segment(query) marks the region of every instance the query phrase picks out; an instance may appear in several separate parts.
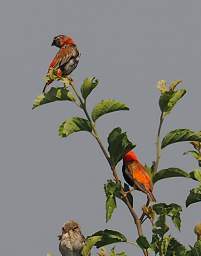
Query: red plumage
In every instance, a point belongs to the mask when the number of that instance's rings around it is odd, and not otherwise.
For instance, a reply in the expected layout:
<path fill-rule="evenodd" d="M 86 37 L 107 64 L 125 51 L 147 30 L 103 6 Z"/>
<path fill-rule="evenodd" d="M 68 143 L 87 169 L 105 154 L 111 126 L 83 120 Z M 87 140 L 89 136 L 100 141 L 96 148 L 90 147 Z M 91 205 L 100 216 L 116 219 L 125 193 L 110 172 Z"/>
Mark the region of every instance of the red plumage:
<path fill-rule="evenodd" d="M 156 200 L 152 192 L 153 188 L 152 182 L 150 177 L 144 166 L 141 164 L 137 156 L 134 152 L 135 151 L 129 151 L 128 153 L 124 155 L 123 160 L 123 165 L 122 169 L 124 178 L 129 185 L 147 194 L 148 198 L 152 201 L 156 201 Z"/>
<path fill-rule="evenodd" d="M 79 62 L 80 53 L 74 41 L 71 37 L 62 35 L 61 35 L 54 37 L 52 44 L 53 45 L 60 48 L 59 50 L 51 62 L 48 69 L 49 74 L 51 70 L 56 69 L 58 77 L 67 76 L 76 68 Z M 45 85 L 43 89 L 43 93 L 45 93 L 46 87 L 51 84 L 54 80 L 50 79 Z"/>

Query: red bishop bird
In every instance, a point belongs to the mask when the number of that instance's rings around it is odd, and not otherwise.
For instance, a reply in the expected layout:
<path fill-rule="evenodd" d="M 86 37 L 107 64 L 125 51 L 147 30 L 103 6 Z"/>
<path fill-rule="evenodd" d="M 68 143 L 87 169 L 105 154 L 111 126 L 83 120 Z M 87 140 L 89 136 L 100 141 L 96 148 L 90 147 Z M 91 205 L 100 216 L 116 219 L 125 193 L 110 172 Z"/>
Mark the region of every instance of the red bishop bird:
<path fill-rule="evenodd" d="M 132 150 L 130 151 L 124 155 L 123 160 L 123 164 L 122 168 L 123 176 L 125 180 L 128 184 L 136 189 L 141 191 L 146 194 L 149 200 L 155 202 L 156 200 L 152 192 L 153 188 L 152 182 L 150 177 L 145 168 L 140 162 L 136 154 Z"/>
<path fill-rule="evenodd" d="M 68 76 L 77 66 L 79 62 L 80 54 L 78 49 L 73 39 L 69 36 L 61 35 L 59 35 L 53 38 L 52 46 L 56 46 L 56 47 L 60 48 L 56 55 L 51 62 L 48 69 L 48 73 L 50 73 L 50 70 L 56 69 L 58 78 L 59 77 L 64 76 Z M 43 89 L 43 93 L 45 93 L 46 87 L 51 84 L 54 80 L 50 79 L 45 85 Z"/>

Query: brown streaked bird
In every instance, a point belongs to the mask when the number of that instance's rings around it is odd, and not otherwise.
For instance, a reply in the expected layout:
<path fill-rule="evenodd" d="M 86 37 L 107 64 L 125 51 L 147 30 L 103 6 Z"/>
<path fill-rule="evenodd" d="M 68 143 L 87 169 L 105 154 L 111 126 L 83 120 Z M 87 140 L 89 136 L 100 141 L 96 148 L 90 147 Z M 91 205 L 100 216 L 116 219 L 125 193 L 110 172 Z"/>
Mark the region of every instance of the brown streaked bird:
<path fill-rule="evenodd" d="M 56 47 L 60 48 L 56 55 L 55 56 L 52 60 L 49 66 L 47 74 L 48 73 L 49 73 L 51 69 L 56 69 L 58 77 L 67 76 L 71 74 L 72 72 L 77 66 L 79 62 L 80 54 L 78 49 L 73 39 L 69 36 L 61 35 L 59 35 L 53 38 L 52 46 L 56 46 Z M 50 79 L 45 85 L 43 89 L 44 94 L 47 87 L 47 86 L 51 84 L 54 80 Z"/>
<path fill-rule="evenodd" d="M 60 244 L 59 242 L 59 250 L 62 256 L 81 256 L 81 252 L 85 243 L 85 238 L 82 233 L 80 227 L 78 223 L 73 220 L 71 220 L 69 221 L 63 225 L 61 235 L 57 236 L 59 237 Z"/>
<path fill-rule="evenodd" d="M 136 154 L 132 150 L 130 151 L 124 155 L 123 160 L 123 164 L 122 168 L 123 176 L 125 180 L 128 184 L 136 189 L 141 191 L 146 194 L 149 200 L 155 202 L 156 200 L 152 192 L 153 188 L 152 182 L 150 177 L 145 168 L 140 162 Z"/>

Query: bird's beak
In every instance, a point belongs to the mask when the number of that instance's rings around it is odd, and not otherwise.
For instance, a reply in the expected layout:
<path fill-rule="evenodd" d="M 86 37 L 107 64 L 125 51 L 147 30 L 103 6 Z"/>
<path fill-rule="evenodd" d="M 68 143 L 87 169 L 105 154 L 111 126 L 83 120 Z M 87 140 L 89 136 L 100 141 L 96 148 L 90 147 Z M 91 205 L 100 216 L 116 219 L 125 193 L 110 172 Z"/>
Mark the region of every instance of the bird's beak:
<path fill-rule="evenodd" d="M 56 45 L 55 44 L 55 41 L 53 41 L 51 45 L 52 46 Z"/>

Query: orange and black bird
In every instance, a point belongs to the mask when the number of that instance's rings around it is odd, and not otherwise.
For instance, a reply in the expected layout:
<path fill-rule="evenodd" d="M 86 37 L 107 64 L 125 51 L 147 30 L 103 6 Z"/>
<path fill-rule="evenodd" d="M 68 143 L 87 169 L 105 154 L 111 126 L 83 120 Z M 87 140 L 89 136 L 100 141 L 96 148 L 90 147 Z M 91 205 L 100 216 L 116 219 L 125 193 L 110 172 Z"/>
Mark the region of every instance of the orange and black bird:
<path fill-rule="evenodd" d="M 124 155 L 123 160 L 123 164 L 122 168 L 123 176 L 125 180 L 128 184 L 136 189 L 141 191 L 146 194 L 149 200 L 155 202 L 156 200 L 152 192 L 153 188 L 152 182 L 150 177 L 145 168 L 140 162 L 136 154 L 132 150 L 130 151 Z"/>
<path fill-rule="evenodd" d="M 56 69 L 58 77 L 67 76 L 76 68 L 79 62 L 80 54 L 78 49 L 73 39 L 69 36 L 61 35 L 59 35 L 54 37 L 52 44 L 52 46 L 55 46 L 59 48 L 59 50 L 51 62 L 48 69 L 48 73 L 49 73 L 51 69 Z M 43 93 L 45 93 L 46 87 L 51 84 L 54 80 L 49 80 L 45 85 L 43 89 Z"/>

